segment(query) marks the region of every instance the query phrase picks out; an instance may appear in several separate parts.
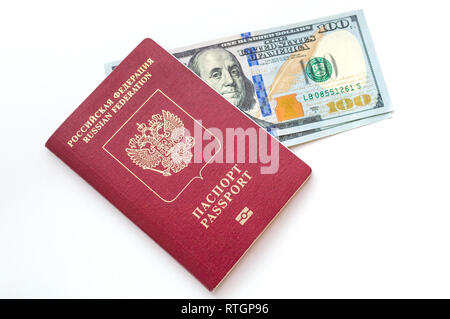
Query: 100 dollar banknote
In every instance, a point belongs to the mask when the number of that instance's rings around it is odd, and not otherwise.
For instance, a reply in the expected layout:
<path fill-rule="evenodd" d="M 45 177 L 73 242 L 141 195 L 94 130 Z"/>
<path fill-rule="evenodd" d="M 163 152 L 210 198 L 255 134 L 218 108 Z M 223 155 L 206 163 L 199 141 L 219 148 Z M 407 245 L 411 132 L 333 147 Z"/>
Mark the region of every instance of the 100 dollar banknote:
<path fill-rule="evenodd" d="M 242 34 L 169 51 L 176 57 L 231 103 L 277 137 L 286 136 L 282 140 L 284 144 L 290 145 L 337 133 L 359 125 L 343 125 L 348 122 L 368 124 L 387 117 L 386 113 L 392 112 L 392 108 L 362 10 L 356 11 L 313 21 Z M 111 72 L 118 62 L 105 65 L 107 73 Z M 294 136 L 291 142 L 285 142 Z"/>

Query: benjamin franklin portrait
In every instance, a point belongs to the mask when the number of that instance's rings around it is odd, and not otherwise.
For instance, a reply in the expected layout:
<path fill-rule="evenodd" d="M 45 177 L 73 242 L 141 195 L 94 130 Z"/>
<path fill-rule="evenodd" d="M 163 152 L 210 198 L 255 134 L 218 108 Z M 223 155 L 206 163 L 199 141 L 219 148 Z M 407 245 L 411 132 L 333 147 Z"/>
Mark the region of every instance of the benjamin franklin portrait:
<path fill-rule="evenodd" d="M 244 74 L 241 65 L 235 56 L 225 49 L 218 47 L 210 47 L 199 51 L 191 57 L 188 63 L 188 67 L 214 89 L 223 96 L 231 103 L 237 107 L 260 125 L 264 127 L 270 125 L 271 123 L 255 118 L 246 112 L 256 106 L 255 91 L 253 84 Z"/>

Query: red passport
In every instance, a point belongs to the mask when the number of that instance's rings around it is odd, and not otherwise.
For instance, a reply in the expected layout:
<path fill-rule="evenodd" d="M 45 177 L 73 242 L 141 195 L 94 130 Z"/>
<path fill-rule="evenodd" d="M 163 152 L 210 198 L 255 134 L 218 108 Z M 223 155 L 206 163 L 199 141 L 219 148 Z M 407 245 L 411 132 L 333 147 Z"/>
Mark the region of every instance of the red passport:
<path fill-rule="evenodd" d="M 212 89 L 201 79 L 150 39 L 146 39 L 115 69 L 51 136 L 45 145 L 178 261 L 210 290 L 215 288 L 312 173 L 309 167 L 268 133 Z M 239 67 L 234 67 L 232 76 L 239 80 Z M 219 68 L 216 72 L 229 72 Z"/>

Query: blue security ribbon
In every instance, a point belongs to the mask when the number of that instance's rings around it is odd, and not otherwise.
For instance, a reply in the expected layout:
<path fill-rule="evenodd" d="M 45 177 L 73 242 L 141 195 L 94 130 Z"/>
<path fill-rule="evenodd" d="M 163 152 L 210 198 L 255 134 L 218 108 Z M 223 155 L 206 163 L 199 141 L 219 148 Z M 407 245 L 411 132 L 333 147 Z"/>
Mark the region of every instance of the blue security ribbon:
<path fill-rule="evenodd" d="M 272 115 L 272 111 L 267 97 L 268 97 L 265 87 L 262 75 L 258 74 L 259 75 L 254 75 L 252 76 L 252 80 L 254 84 L 256 93 L 260 106 L 261 112 L 263 116 L 268 116 Z"/>
<path fill-rule="evenodd" d="M 272 115 L 272 111 L 267 96 L 268 96 L 265 87 L 262 75 L 258 74 L 259 75 L 253 75 L 252 78 L 256 93 L 259 103 L 261 112 L 263 117 Z M 245 48 L 244 52 L 247 58 L 248 65 L 251 67 L 259 64 L 256 53 L 255 47 Z M 251 37 L 251 32 L 241 33 L 241 38 L 245 39 Z"/>

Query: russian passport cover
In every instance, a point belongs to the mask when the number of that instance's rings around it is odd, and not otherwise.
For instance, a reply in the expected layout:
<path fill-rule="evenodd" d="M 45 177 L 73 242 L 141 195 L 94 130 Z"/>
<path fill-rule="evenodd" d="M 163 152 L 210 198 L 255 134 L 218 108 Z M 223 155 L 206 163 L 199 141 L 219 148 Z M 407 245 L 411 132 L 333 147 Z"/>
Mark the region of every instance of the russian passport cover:
<path fill-rule="evenodd" d="M 150 39 L 145 39 L 95 90 L 68 118 L 47 141 L 46 146 L 177 260 L 211 291 L 216 287 L 310 175 L 311 171 L 307 165 L 209 86 L 201 79 Z M 231 71 L 234 80 L 239 81 L 238 67 Z M 228 72 L 228 68 L 218 68 L 212 72 Z"/>

